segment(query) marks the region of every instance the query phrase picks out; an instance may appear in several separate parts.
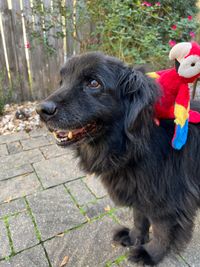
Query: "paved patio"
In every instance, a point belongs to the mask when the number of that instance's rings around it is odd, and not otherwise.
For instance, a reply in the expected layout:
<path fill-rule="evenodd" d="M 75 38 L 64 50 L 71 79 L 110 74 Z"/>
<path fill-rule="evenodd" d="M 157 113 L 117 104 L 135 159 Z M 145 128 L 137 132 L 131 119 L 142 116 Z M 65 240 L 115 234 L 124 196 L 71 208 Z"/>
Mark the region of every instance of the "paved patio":
<path fill-rule="evenodd" d="M 127 249 L 114 246 L 111 242 L 112 234 L 109 229 L 115 229 L 120 224 L 131 225 L 131 215 L 127 209 L 116 208 L 108 197 L 97 178 L 87 177 L 77 168 L 77 160 L 73 159 L 72 152 L 68 149 L 63 149 L 56 147 L 53 137 L 44 129 L 29 133 L 19 133 L 0 137 L 0 263 L 0 267 L 12 266 L 17 267 L 44 267 L 48 266 L 55 267 L 118 267 L 140 266 L 130 264 L 126 259 Z M 180 255 L 170 254 L 159 267 L 200 267 L 200 216 L 198 216 L 193 238 L 186 251 Z"/>

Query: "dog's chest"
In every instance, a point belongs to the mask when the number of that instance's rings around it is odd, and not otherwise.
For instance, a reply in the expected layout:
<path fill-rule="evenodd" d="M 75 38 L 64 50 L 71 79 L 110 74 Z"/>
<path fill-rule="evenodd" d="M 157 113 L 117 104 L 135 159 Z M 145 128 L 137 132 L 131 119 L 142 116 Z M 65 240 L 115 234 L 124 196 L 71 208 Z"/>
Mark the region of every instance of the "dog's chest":
<path fill-rule="evenodd" d="M 108 193 L 113 201 L 118 205 L 129 206 L 136 204 L 137 200 L 137 189 L 136 182 L 134 178 L 135 177 L 130 177 L 128 173 L 126 171 L 118 173 L 113 173 L 105 174 L 101 175 L 101 180 L 106 189 L 107 189 Z"/>

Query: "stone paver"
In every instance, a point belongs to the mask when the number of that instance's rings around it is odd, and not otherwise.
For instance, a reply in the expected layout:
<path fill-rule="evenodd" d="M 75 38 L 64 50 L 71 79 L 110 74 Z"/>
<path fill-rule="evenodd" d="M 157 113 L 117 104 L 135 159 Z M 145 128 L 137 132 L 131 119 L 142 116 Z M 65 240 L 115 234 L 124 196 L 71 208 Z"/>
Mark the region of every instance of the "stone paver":
<path fill-rule="evenodd" d="M 49 140 L 44 136 L 38 136 L 40 137 L 36 137 L 25 140 L 22 140 L 21 143 L 24 150 L 29 150 L 34 148 L 43 146 L 48 145 L 50 144 Z"/>
<path fill-rule="evenodd" d="M 9 241 L 7 235 L 7 231 L 4 223 L 1 219 L 0 222 L 0 258 L 5 258 L 3 257 L 9 256 L 10 252 Z"/>
<path fill-rule="evenodd" d="M 163 263 L 162 261 L 161 263 L 156 266 L 158 267 L 188 267 L 188 263 L 187 265 L 184 260 L 179 256 L 177 255 L 172 254 L 168 255 L 165 259 L 164 257 Z M 195 266 L 193 267 L 199 267 L 197 266 L 199 265 Z"/>
<path fill-rule="evenodd" d="M 89 203 L 84 206 L 83 207 L 83 208 L 86 213 L 86 215 L 91 219 L 100 216 L 100 215 L 110 211 L 113 207 L 114 209 L 114 203 L 107 197 L 105 197 L 105 198 L 97 200 L 97 201 L 93 203 Z"/>
<path fill-rule="evenodd" d="M 14 166 L 9 164 L 9 162 L 7 163 L 2 165 L 0 169 L 0 180 L 2 180 L 10 178 L 17 176 L 22 175 L 33 172 L 33 169 L 31 165 L 29 164 L 27 164 L 19 166 Z"/>
<path fill-rule="evenodd" d="M 37 129 L 30 131 L 29 135 L 32 137 L 47 136 L 48 133 L 46 127 L 42 127 L 44 128 Z"/>
<path fill-rule="evenodd" d="M 70 192 L 77 202 L 79 206 L 80 206 L 92 201 L 95 201 L 95 198 L 82 181 L 81 179 L 77 181 L 73 181 L 65 184 L 67 188 Z"/>
<path fill-rule="evenodd" d="M 16 154 L 10 155 L 4 157 L 0 157 L 0 169 L 5 165 L 7 165 L 13 168 L 13 167 L 17 167 L 23 165 L 31 163 L 39 162 L 40 161 L 44 158 L 39 150 L 40 149 L 34 149 L 32 150 L 24 151 Z"/>
<path fill-rule="evenodd" d="M 65 154 L 69 154 L 69 150 L 58 146 L 55 144 L 47 146 L 44 147 L 41 147 L 40 150 L 43 154 L 46 159 L 57 157 Z"/>
<path fill-rule="evenodd" d="M 114 247 L 111 242 L 112 238 L 112 233 L 111 229 L 115 223 L 109 218 L 104 217 L 102 220 L 91 223 L 89 223 L 81 228 L 77 229 L 65 234 L 63 237 L 56 237 L 52 240 L 48 241 L 44 244 L 50 259 L 52 267 L 60 266 L 60 264 L 65 256 L 70 257 L 66 267 L 101 267 L 105 266 L 107 261 L 115 259 L 117 255 L 120 255 L 126 250 L 120 247 Z"/>
<path fill-rule="evenodd" d="M 107 192 L 103 186 L 100 180 L 101 179 L 93 175 L 87 175 L 85 179 L 83 180 L 86 184 L 88 187 L 93 193 L 97 198 L 101 198 L 107 195 Z"/>
<path fill-rule="evenodd" d="M 74 204 L 66 190 L 62 185 L 58 187 L 52 188 L 36 194 L 27 198 L 31 208 L 37 224 L 38 228 L 41 233 L 42 239 L 44 240 L 62 232 L 68 229 L 72 228 L 81 224 L 86 221 L 86 218 L 81 214 L 79 209 Z"/>
<path fill-rule="evenodd" d="M 0 157 L 7 155 L 8 155 L 8 152 L 6 144 L 1 144 L 0 147 Z"/>
<path fill-rule="evenodd" d="M 76 178 L 84 176 L 84 173 L 79 170 L 77 166 L 77 162 L 73 157 L 69 151 L 69 154 L 55 158 L 54 158 L 47 160 L 41 161 L 33 165 L 37 174 L 38 174 L 43 185 L 46 188 L 62 183 L 76 179 Z"/>
<path fill-rule="evenodd" d="M 7 145 L 9 153 L 9 154 L 13 154 L 21 152 L 23 149 L 21 143 L 19 141 L 15 141 L 15 142 L 8 143 Z"/>
<path fill-rule="evenodd" d="M 23 132 L 19 132 L 19 133 L 4 135 L 0 136 L 0 144 L 13 142 L 15 141 L 27 139 L 30 137 L 27 133 Z"/>
<path fill-rule="evenodd" d="M 47 138 L 50 142 L 52 144 L 56 144 L 56 140 L 53 135 L 54 134 L 48 133 L 46 137 L 47 137 Z"/>
<path fill-rule="evenodd" d="M 198 213 L 198 217 L 197 217 L 195 226 L 192 239 L 191 241 L 188 245 L 186 251 L 181 253 L 182 256 L 191 267 L 199 267 L 200 265 L 200 252 L 199 254 L 200 248 L 200 213 Z"/>
<path fill-rule="evenodd" d="M 164 259 L 162 263 L 159 264 L 155 267 L 189 267 L 178 255 L 170 254 L 169 256 Z M 125 260 L 121 262 L 118 264 L 115 263 L 110 266 L 112 267 L 143 267 L 140 263 L 136 264 L 131 263 L 131 262 L 126 259 Z M 147 265 L 144 266 L 147 267 Z M 199 266 L 194 266 L 197 267 Z"/>
<path fill-rule="evenodd" d="M 12 201 L 8 203 L 4 203 L 0 205 L 0 217 L 11 215 L 16 213 L 21 212 L 26 210 L 26 207 L 24 199 L 19 199 Z"/>
<path fill-rule="evenodd" d="M 9 220 L 10 229 L 11 233 L 11 237 L 13 242 L 15 252 L 19 252 L 20 251 L 28 248 L 35 245 L 39 242 L 37 238 L 36 239 L 36 234 L 35 232 L 33 223 L 30 217 L 27 213 L 23 212 L 25 213 L 21 213 L 15 216 L 10 217 Z"/>
<path fill-rule="evenodd" d="M 3 202 L 8 200 L 13 199 L 24 196 L 39 190 L 41 189 L 41 186 L 39 182 L 35 173 L 30 173 L 32 174 L 28 174 L 20 176 L 10 179 L 4 181 L 0 181 L 0 202 Z"/>
<path fill-rule="evenodd" d="M 124 225 L 125 226 L 130 228 L 133 227 L 133 210 L 130 208 L 119 208 L 115 213 L 115 215 L 120 224 Z"/>
<path fill-rule="evenodd" d="M 18 254 L 14 257 L 7 261 L 0 262 L 0 267 L 49 267 L 49 265 L 43 249 L 41 245 L 38 245 L 38 246 L 22 252 L 23 253 Z"/>

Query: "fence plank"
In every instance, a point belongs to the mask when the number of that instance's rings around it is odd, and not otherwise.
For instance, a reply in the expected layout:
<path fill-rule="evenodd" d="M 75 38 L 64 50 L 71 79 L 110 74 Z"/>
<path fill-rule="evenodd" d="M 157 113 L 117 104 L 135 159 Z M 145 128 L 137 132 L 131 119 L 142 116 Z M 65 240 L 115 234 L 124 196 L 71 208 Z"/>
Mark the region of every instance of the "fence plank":
<path fill-rule="evenodd" d="M 41 17 L 34 12 L 33 14 L 31 8 L 26 2 L 25 16 L 26 18 L 26 25 L 27 37 L 30 43 L 31 48 L 30 49 L 30 60 L 31 66 L 32 84 L 33 98 L 36 99 L 41 99 L 45 97 L 47 95 L 46 88 L 44 80 L 44 70 L 45 66 L 44 57 L 44 51 L 42 41 L 43 40 L 42 36 L 43 32 L 42 33 Z M 38 34 L 40 38 L 39 39 L 34 37 L 33 36 L 34 32 Z M 37 2 L 33 2 L 33 7 L 34 9 L 34 4 Z M 35 18 L 33 22 L 32 18 Z M 31 17 L 31 21 L 30 20 Z"/>
<path fill-rule="evenodd" d="M 78 14 L 79 10 L 79 8 L 77 8 L 78 3 L 77 0 L 75 1 L 74 2 L 73 8 L 74 16 L 74 31 L 73 35 L 74 39 L 74 53 L 76 54 L 80 53 L 80 42 L 78 40 L 82 41 L 80 40 L 82 39 L 79 27 L 80 26 L 80 28 L 83 28 L 84 25 L 80 25 L 79 24 L 77 28 L 77 23 L 79 19 L 79 16 L 81 15 Z M 81 2 L 82 0 L 79 0 L 80 1 L 79 5 Z"/>
<path fill-rule="evenodd" d="M 52 5 L 51 9 L 52 11 L 52 16 L 51 18 L 53 22 L 53 27 L 50 29 L 49 34 L 49 44 L 56 50 L 48 57 L 49 65 L 49 73 L 51 84 L 50 92 L 51 92 L 58 87 L 60 78 L 59 73 L 60 68 L 64 61 L 64 60 L 63 39 L 57 35 L 62 32 L 61 17 L 61 16 L 59 12 L 59 6 Z"/>
<path fill-rule="evenodd" d="M 73 21 L 73 0 L 66 0 L 66 6 L 67 18 L 68 18 L 66 22 L 66 26 L 67 48 L 67 57 L 69 57 L 74 54 L 74 43 L 73 34 L 74 30 Z"/>
<path fill-rule="evenodd" d="M 46 32 L 46 37 L 48 40 L 48 45 L 53 48 L 55 48 L 55 51 L 51 53 L 47 50 L 44 54 L 44 57 L 46 68 L 45 72 L 48 76 L 46 81 L 45 84 L 47 84 L 47 94 L 50 94 L 56 87 L 58 83 L 58 66 L 57 49 L 58 49 L 57 45 L 58 45 L 57 41 L 55 37 L 56 32 L 55 29 L 55 24 L 53 28 L 52 26 L 51 29 Z M 51 0 L 43 0 L 44 10 L 46 10 L 49 15 L 45 17 L 44 24 L 45 27 L 50 24 L 53 25 L 53 7 L 51 4 Z"/>
<path fill-rule="evenodd" d="M 19 67 L 17 59 L 17 55 L 13 31 L 12 16 L 11 12 L 8 8 L 7 0 L 1 0 L 0 2 L 1 4 L 0 9 L 1 7 L 2 16 L 2 20 L 4 35 L 6 44 L 8 61 L 9 64 L 12 87 L 13 92 L 12 97 L 14 101 L 18 101 L 21 98 L 23 98 L 22 92 L 22 88 L 20 83 L 16 83 L 16 76 L 18 79 L 19 75 Z"/>
<path fill-rule="evenodd" d="M 64 63 L 64 59 L 66 55 L 64 53 L 64 39 L 62 38 L 57 38 L 55 42 L 56 42 L 56 48 L 57 62 L 60 69 L 60 66 Z M 55 24 L 55 30 L 57 34 L 62 32 L 63 31 L 62 26 L 62 17 L 60 12 L 58 16 L 58 22 L 56 26 Z M 60 4 L 61 6 L 61 3 Z M 65 32 L 64 33 L 65 35 Z"/>
<path fill-rule="evenodd" d="M 3 45 L 2 34 L 0 30 L 0 52 L 1 50 L 0 57 L 0 98 L 3 100 L 4 97 L 6 97 L 9 86 L 10 86 L 8 76 L 6 65 L 6 63 L 4 51 Z"/>
<path fill-rule="evenodd" d="M 22 21 L 22 16 L 24 16 L 23 11 L 20 6 L 20 1 L 12 1 L 12 14 L 11 12 L 12 18 L 12 25 L 14 37 L 14 42 L 16 42 L 12 45 L 15 46 L 17 54 L 17 58 L 19 69 L 19 81 L 16 81 L 20 83 L 21 83 L 22 93 L 22 99 L 20 100 L 25 100 L 32 99 L 32 97 L 29 79 L 28 70 L 27 58 L 26 57 L 25 50 L 24 35 Z"/>

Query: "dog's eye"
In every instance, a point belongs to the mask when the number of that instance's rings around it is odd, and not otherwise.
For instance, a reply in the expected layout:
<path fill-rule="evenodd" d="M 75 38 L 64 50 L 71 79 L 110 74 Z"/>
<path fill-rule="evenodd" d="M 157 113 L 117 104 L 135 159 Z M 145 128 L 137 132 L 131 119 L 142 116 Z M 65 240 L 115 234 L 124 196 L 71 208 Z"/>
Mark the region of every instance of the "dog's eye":
<path fill-rule="evenodd" d="M 101 86 L 98 81 L 94 80 L 91 80 L 90 82 L 89 80 L 88 87 L 97 89 L 98 88 Z"/>

